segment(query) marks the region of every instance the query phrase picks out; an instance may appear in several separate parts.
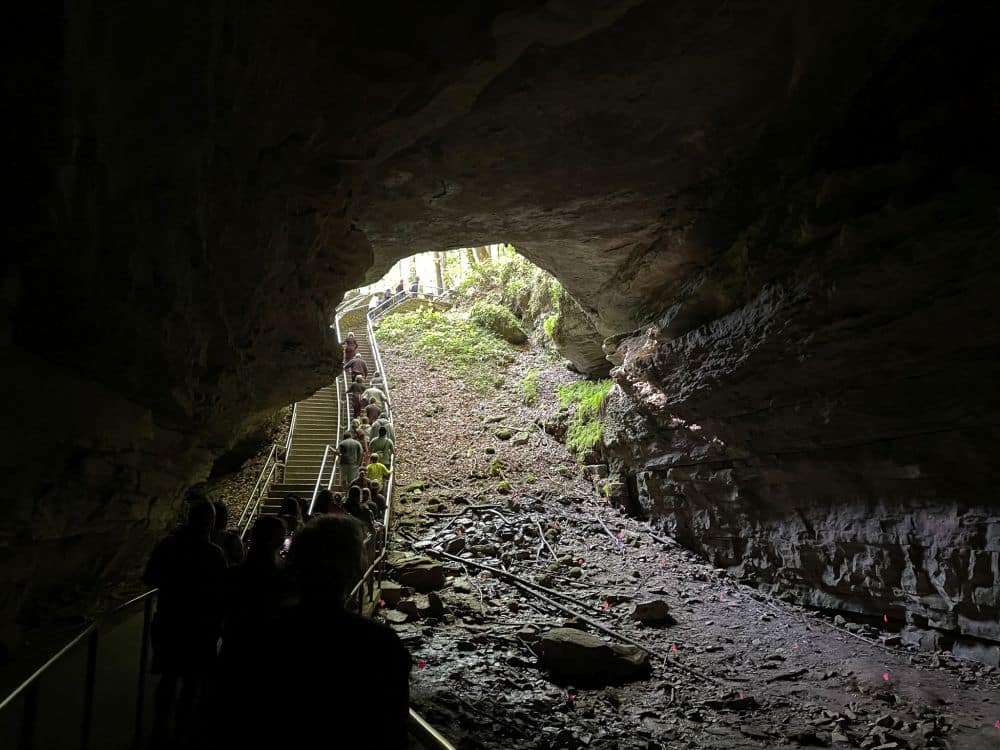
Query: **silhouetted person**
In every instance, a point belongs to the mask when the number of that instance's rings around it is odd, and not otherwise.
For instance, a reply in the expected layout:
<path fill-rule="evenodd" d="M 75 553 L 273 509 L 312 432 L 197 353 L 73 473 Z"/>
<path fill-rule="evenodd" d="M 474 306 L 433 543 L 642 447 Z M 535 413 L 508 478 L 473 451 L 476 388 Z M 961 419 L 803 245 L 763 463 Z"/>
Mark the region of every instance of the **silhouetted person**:
<path fill-rule="evenodd" d="M 342 493 L 333 493 L 332 501 L 330 505 L 329 514 L 342 515 L 347 514 L 343 507 L 344 499 Z"/>
<path fill-rule="evenodd" d="M 419 291 L 419 276 L 415 276 L 410 286 L 410 293 L 413 295 L 417 295 Z"/>
<path fill-rule="evenodd" d="M 286 526 L 288 535 L 294 535 L 304 522 L 302 515 L 300 499 L 297 495 L 291 494 L 285 496 L 282 501 L 278 517 L 282 519 Z"/>
<path fill-rule="evenodd" d="M 382 296 L 382 303 L 386 302 L 392 299 L 393 293 L 390 288 L 386 288 Z"/>
<path fill-rule="evenodd" d="M 347 499 L 344 506 L 347 513 L 363 523 L 369 528 L 374 526 L 375 520 L 369 508 L 363 504 L 362 497 L 362 488 L 353 484 L 349 489 Z"/>
<path fill-rule="evenodd" d="M 270 636 L 259 643 L 245 659 L 254 664 L 254 673 L 241 684 L 244 710 L 260 710 L 256 720 L 235 719 L 226 748 L 252 747 L 339 750 L 400 750 L 409 746 L 407 741 L 409 655 L 397 636 L 388 628 L 345 611 L 345 598 L 366 568 L 363 552 L 364 529 L 354 520 L 344 516 L 324 516 L 311 521 L 295 537 L 287 560 L 300 592 L 300 602 L 282 610 Z M 301 644 L 302 650 L 289 652 L 288 644 Z"/>
<path fill-rule="evenodd" d="M 229 655 L 250 648 L 267 634 L 283 600 L 289 594 L 289 582 L 280 553 L 287 534 L 287 529 L 283 520 L 276 516 L 262 516 L 255 522 L 251 535 L 250 548 L 244 565 L 227 570 L 225 598 L 225 617 L 223 625 L 223 642 L 221 657 L 225 661 Z M 228 670 L 232 665 L 224 665 Z"/>
<path fill-rule="evenodd" d="M 381 520 L 381 516 L 377 504 L 373 501 L 371 491 L 369 487 L 361 488 L 361 506 L 370 513 L 374 523 Z"/>
<path fill-rule="evenodd" d="M 333 502 L 333 493 L 328 489 L 322 489 L 317 493 L 313 508 L 313 512 L 311 518 L 329 513 Z"/>
<path fill-rule="evenodd" d="M 215 521 L 211 541 L 222 549 L 227 563 L 230 567 L 242 564 L 245 558 L 246 554 L 242 540 L 236 532 L 228 530 L 228 509 L 224 502 L 214 500 L 213 505 L 215 512 Z"/>
<path fill-rule="evenodd" d="M 351 379 L 355 379 L 360 374 L 363 378 L 367 378 L 369 373 L 368 366 L 364 360 L 360 355 L 356 354 L 353 358 L 346 362 L 343 369 L 348 372 Z"/>
<path fill-rule="evenodd" d="M 382 410 L 378 403 L 373 401 L 367 404 L 364 411 L 365 415 L 370 423 L 373 423 L 380 417 Z"/>
<path fill-rule="evenodd" d="M 338 446 L 340 457 L 340 465 L 344 484 L 349 485 L 358 475 L 363 457 L 362 446 L 360 442 L 352 437 L 350 432 L 345 432 L 343 437 Z"/>
<path fill-rule="evenodd" d="M 395 292 L 396 292 L 395 299 L 397 303 L 404 298 L 405 294 L 405 283 L 401 277 L 396 287 Z"/>
<path fill-rule="evenodd" d="M 379 511 L 379 518 L 383 517 L 385 511 L 386 505 L 385 497 L 382 493 L 382 484 L 376 480 L 371 480 L 369 483 L 369 487 L 371 494 L 372 501 L 375 503 Z"/>
<path fill-rule="evenodd" d="M 344 357 L 345 362 L 349 361 L 354 358 L 358 349 L 358 345 L 355 334 L 353 332 L 349 332 L 346 337 L 343 345 Z"/>
<path fill-rule="evenodd" d="M 175 738 L 180 743 L 186 742 L 192 728 L 192 711 L 215 664 L 217 643 L 221 628 L 224 581 L 227 567 L 223 551 L 210 541 L 215 521 L 215 510 L 209 502 L 200 502 L 191 506 L 187 523 L 165 538 L 154 548 L 143 577 L 146 583 L 159 588 L 157 610 L 152 623 L 153 671 L 161 676 L 155 691 L 154 744 L 164 746 Z M 176 699 L 176 714 L 171 733 L 171 717 Z"/>

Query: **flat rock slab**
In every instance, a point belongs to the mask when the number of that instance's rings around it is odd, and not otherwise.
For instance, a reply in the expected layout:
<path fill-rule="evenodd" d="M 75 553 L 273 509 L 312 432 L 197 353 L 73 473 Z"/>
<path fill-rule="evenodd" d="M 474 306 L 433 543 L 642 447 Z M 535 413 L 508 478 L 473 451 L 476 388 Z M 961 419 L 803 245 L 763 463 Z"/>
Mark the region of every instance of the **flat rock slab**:
<path fill-rule="evenodd" d="M 390 554 L 387 560 L 392 569 L 391 577 L 400 584 L 411 587 L 417 591 L 424 593 L 442 588 L 445 583 L 445 575 L 444 566 L 439 562 L 428 557 L 417 555 L 402 555 Z"/>
<path fill-rule="evenodd" d="M 592 634 L 573 628 L 554 628 L 543 634 L 540 643 L 543 664 L 555 680 L 571 681 L 575 684 L 593 686 L 619 683 L 646 678 L 650 673 L 649 655 L 637 647 L 628 645 L 609 644 Z"/>

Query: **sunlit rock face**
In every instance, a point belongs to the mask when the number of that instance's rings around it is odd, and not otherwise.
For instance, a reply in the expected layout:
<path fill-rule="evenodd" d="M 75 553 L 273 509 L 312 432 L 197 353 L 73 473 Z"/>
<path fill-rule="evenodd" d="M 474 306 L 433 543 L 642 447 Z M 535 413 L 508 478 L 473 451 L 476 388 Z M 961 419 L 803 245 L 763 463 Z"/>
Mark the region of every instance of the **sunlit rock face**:
<path fill-rule="evenodd" d="M 996 152 L 995 61 L 978 59 L 993 23 L 942 3 L 524 3 L 513 0 L 442 8 L 410 3 L 390 14 L 372 4 L 283 5 L 202 3 L 187 9 L 76 6 L 38 23 L 47 41 L 24 49 L 9 100 L 20 117 L 11 156 L 16 245 L 3 270 L 3 384 L 13 421 L 2 460 L 5 510 L 0 620 L 22 619 L 46 592 L 112 579 L 141 559 L 150 541 L 174 521 L 185 489 L 266 413 L 329 382 L 338 350 L 328 331 L 329 312 L 344 291 L 416 251 L 505 240 L 560 278 L 598 333 L 581 368 L 594 372 L 597 338 L 606 337 L 620 387 L 609 434 L 619 470 L 638 477 L 636 502 L 718 560 L 836 606 L 891 606 L 890 615 L 937 618 L 945 631 L 970 633 L 996 611 L 997 505 L 987 480 L 996 454 L 992 311 Z"/>

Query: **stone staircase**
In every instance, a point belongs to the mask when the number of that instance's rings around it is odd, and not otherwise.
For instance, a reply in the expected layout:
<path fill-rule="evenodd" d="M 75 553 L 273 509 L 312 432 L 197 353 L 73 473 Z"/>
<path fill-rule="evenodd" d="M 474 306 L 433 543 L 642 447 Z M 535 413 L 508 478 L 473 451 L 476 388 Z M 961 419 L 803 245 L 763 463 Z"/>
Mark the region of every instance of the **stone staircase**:
<path fill-rule="evenodd" d="M 261 515 L 277 514 L 285 497 L 293 494 L 308 500 L 312 497 L 327 444 L 332 447 L 325 467 L 321 485 L 324 489 L 329 481 L 339 439 L 337 434 L 338 406 L 338 388 L 335 382 L 296 404 L 295 420 L 286 457 L 282 481 L 272 483 L 261 509 Z M 342 337 L 346 338 L 348 332 L 354 332 L 358 345 L 358 351 L 368 364 L 370 377 L 375 372 L 371 347 L 367 333 L 365 308 L 347 311 L 338 320 Z M 349 427 L 348 404 L 344 391 L 344 379 L 340 376 L 341 432 Z M 338 467 L 331 487 L 333 491 L 346 492 Z"/>

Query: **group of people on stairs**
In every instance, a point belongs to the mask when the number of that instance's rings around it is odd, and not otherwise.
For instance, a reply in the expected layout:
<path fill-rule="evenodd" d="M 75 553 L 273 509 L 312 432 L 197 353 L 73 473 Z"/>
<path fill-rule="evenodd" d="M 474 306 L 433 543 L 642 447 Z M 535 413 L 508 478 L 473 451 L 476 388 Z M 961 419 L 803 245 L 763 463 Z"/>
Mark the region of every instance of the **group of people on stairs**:
<path fill-rule="evenodd" d="M 308 747 L 397 749 L 407 747 L 410 655 L 393 630 L 348 611 L 346 597 L 367 567 L 371 542 L 379 539 L 386 498 L 382 490 L 391 474 L 393 431 L 386 415 L 389 399 L 374 381 L 361 392 L 360 408 L 340 446 L 353 460 L 345 464 L 346 498 L 325 489 L 317 494 L 311 515 L 304 500 L 293 495 L 285 497 L 278 515 L 257 518 L 246 549 L 238 533 L 228 530 L 224 504 L 195 499 L 189 503 L 188 520 L 155 546 L 143 579 L 160 590 L 152 624 L 153 671 L 161 676 L 155 691 L 154 745 L 161 748 Z M 357 366 L 364 386 L 368 368 L 362 360 Z M 251 713 L 264 699 L 267 711 Z M 348 363 L 357 358 L 356 342 Z"/>

